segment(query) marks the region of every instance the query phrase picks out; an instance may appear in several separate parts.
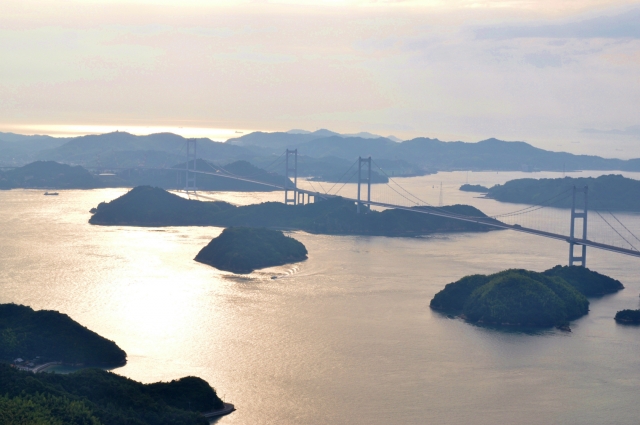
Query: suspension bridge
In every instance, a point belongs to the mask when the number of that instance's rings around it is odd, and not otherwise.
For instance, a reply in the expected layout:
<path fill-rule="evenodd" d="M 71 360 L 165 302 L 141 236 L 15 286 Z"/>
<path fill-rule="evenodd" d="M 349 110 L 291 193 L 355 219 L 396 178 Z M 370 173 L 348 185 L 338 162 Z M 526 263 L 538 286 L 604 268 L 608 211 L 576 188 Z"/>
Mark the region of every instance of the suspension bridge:
<path fill-rule="evenodd" d="M 500 229 L 505 229 L 557 240 L 566 241 L 569 245 L 569 265 L 586 266 L 586 248 L 590 247 L 640 258 L 640 252 L 634 244 L 640 240 L 630 228 L 612 212 L 608 212 L 609 221 L 599 210 L 589 216 L 588 201 L 588 187 L 574 187 L 537 204 L 504 213 L 483 217 L 456 214 L 442 208 L 442 184 L 440 184 L 439 207 L 430 204 L 406 189 L 390 176 L 369 157 L 365 158 L 360 157 L 326 190 L 321 182 L 308 179 L 298 182 L 298 149 L 287 149 L 267 167 L 266 172 L 284 168 L 285 183 L 281 185 L 261 181 L 245 175 L 239 176 L 229 172 L 222 167 L 217 166 L 212 170 L 197 170 L 196 140 L 187 140 L 187 158 L 185 170 L 185 193 L 197 193 L 196 176 L 206 174 L 263 185 L 284 192 L 283 203 L 293 205 L 316 202 L 338 196 L 354 202 L 358 213 L 367 213 L 373 206 L 384 209 L 391 208 L 481 224 Z M 550 211 L 556 214 L 562 214 L 566 221 L 566 210 L 554 209 L 554 205 L 566 200 L 572 198 L 568 227 L 545 229 L 550 223 L 558 225 L 558 220 L 551 220 L 548 215 L 540 217 L 531 225 L 524 225 L 527 217 Z M 372 172 L 373 168 L 389 180 L 386 184 L 376 184 L 376 193 L 372 194 Z M 346 185 L 354 186 L 355 194 L 342 192 Z M 587 233 L 596 229 L 596 238 L 589 239 Z M 378 187 L 386 189 L 387 197 L 383 192 Z M 299 186 L 303 182 L 306 187 Z"/>

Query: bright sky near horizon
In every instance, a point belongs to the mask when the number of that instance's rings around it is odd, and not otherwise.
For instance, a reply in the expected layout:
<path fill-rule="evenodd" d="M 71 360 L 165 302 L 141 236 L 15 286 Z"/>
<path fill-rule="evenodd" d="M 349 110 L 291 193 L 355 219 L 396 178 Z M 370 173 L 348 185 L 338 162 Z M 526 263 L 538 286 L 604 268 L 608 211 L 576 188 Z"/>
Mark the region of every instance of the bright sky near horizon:
<path fill-rule="evenodd" d="M 591 147 L 584 152 L 620 148 L 619 157 L 640 156 L 640 2 L 610 0 L 406 1 L 191 1 L 146 0 L 142 1 L 30 1 L 2 0 L 0 23 L 0 130 L 22 133 L 77 134 L 97 129 L 174 128 L 191 135 L 209 131 L 213 138 L 224 139 L 237 131 L 329 128 L 346 134 L 364 131 L 407 138 L 422 136 L 471 141 L 495 137 L 506 140 L 524 140 L 546 149 L 580 151 L 578 143 Z"/>

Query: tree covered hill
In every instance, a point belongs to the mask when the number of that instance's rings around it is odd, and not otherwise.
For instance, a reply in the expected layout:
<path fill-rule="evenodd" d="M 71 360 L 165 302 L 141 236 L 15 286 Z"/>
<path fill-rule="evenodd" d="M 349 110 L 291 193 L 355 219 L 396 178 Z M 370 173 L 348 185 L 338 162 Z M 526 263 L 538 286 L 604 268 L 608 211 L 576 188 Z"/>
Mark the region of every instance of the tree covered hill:
<path fill-rule="evenodd" d="M 71 364 L 106 365 L 110 366 L 121 365 L 126 362 L 126 353 L 112 341 L 106 339 L 76 322 L 66 315 L 56 311 L 44 310 L 35 311 L 27 306 L 12 304 L 0 304 L 0 361 L 11 361 L 16 358 L 32 359 L 38 356 L 51 361 L 60 361 Z"/>
<path fill-rule="evenodd" d="M 574 186 L 581 188 L 588 186 L 588 207 L 595 210 L 630 211 L 640 211 L 640 181 L 624 177 L 620 175 L 606 175 L 595 178 L 578 178 L 568 177 L 553 179 L 518 179 L 509 181 L 502 185 L 497 185 L 490 188 L 486 196 L 502 202 L 537 204 L 547 201 L 557 196 L 557 200 L 552 203 L 553 207 L 571 208 L 572 202 L 571 191 Z M 578 195 L 581 203 L 582 195 Z"/>
<path fill-rule="evenodd" d="M 466 320 L 473 322 L 500 325 L 533 326 L 547 327 L 558 326 L 587 314 L 589 303 L 586 297 L 600 295 L 615 292 L 623 288 L 622 284 L 616 280 L 585 268 L 575 266 L 571 267 L 557 266 L 542 273 L 516 269 L 508 270 L 490 275 L 471 275 L 449 284 L 434 296 L 430 304 L 431 308 L 462 315 Z"/>
<path fill-rule="evenodd" d="M 285 236 L 281 231 L 272 230 L 261 228 L 231 227 L 226 229 L 199 252 L 195 258 L 196 261 L 224 270 L 236 273 L 249 273 L 257 269 L 302 261 L 307 258 L 307 250 L 302 243 L 290 237 Z"/>
<path fill-rule="evenodd" d="M 141 186 L 110 202 L 99 204 L 94 215 L 89 220 L 90 224 L 107 225 L 161 226 L 176 226 L 191 225 L 227 227 L 234 226 L 296 229 L 319 234 L 339 234 L 401 236 L 416 236 L 444 232 L 489 231 L 495 228 L 485 225 L 403 210 L 389 209 L 381 212 L 371 211 L 357 215 L 355 203 L 341 198 L 334 198 L 305 205 L 287 205 L 277 202 L 269 202 L 238 207 L 222 202 L 204 202 L 185 199 L 158 188 Z M 488 222 L 492 220 L 476 208 L 464 204 L 435 208 L 440 211 L 481 218 Z"/>
<path fill-rule="evenodd" d="M 115 374 L 98 369 L 86 369 L 70 374 L 31 373 L 19 371 L 4 363 L 0 363 L 0 423 L 9 425 L 28 424 L 70 425 L 205 425 L 209 423 L 201 413 L 221 409 L 224 404 L 207 382 L 195 377 L 187 377 L 169 382 L 143 384 Z"/>

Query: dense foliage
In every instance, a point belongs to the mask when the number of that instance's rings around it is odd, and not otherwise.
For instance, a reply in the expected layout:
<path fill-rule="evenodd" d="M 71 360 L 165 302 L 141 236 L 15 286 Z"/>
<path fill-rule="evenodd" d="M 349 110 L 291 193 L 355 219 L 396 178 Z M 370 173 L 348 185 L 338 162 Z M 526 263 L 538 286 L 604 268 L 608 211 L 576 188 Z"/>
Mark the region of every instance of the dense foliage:
<path fill-rule="evenodd" d="M 35 311 L 27 306 L 12 304 L 0 304 L 0 361 L 11 361 L 16 358 L 32 359 L 38 356 L 51 361 L 61 361 L 65 363 L 99 365 L 118 365 L 126 362 L 126 353 L 113 342 L 104 338 L 76 322 L 66 315 L 55 311 L 45 310 Z"/>
<path fill-rule="evenodd" d="M 583 267 L 575 267 L 557 265 L 551 269 L 545 271 L 544 274 L 551 277 L 555 276 L 563 279 L 572 285 L 581 293 L 588 297 L 595 297 L 604 295 L 614 293 L 624 288 L 623 284 L 619 281 L 610 277 L 588 269 Z"/>
<path fill-rule="evenodd" d="M 48 188 L 71 189 L 90 189 L 104 186 L 97 179 L 81 166 L 72 166 L 51 161 L 37 161 L 18 168 L 8 171 L 0 175 L 0 189 L 25 188 Z"/>
<path fill-rule="evenodd" d="M 461 191 L 484 193 L 489 192 L 489 188 L 485 187 L 486 186 L 478 185 L 464 184 L 458 189 Z"/>
<path fill-rule="evenodd" d="M 626 309 L 617 312 L 614 318 L 617 322 L 621 323 L 632 324 L 640 324 L 640 310 L 634 310 Z"/>
<path fill-rule="evenodd" d="M 301 242 L 286 236 L 280 231 L 261 228 L 231 227 L 225 230 L 198 253 L 195 260 L 215 267 L 222 270 L 231 271 L 235 273 L 249 273 L 257 269 L 301 261 L 307 258 L 307 250 Z"/>
<path fill-rule="evenodd" d="M 594 296 L 614 292 L 623 288 L 620 282 L 585 268 L 557 266 L 542 273 L 516 269 L 505 271 L 490 275 L 471 275 L 449 284 L 434 296 L 430 304 L 431 308 L 459 314 L 471 322 L 511 325 L 532 326 L 553 326 L 562 324 L 587 314 L 589 303 L 585 296 Z"/>
<path fill-rule="evenodd" d="M 187 225 L 234 226 L 276 228 L 291 228 L 319 234 L 345 234 L 399 236 L 414 236 L 442 232 L 487 231 L 494 228 L 485 225 L 403 210 L 391 209 L 380 212 L 370 211 L 365 214 L 357 214 L 355 203 L 341 198 L 335 198 L 305 205 L 287 205 L 277 202 L 272 202 L 236 207 L 224 202 L 204 202 L 184 199 L 160 189 L 146 186 L 135 188 L 128 193 L 108 203 L 101 203 L 89 222 L 93 224 L 108 225 L 175 226 Z M 479 218 L 488 222 L 493 220 L 474 207 L 463 205 L 439 207 L 437 210 Z"/>
<path fill-rule="evenodd" d="M 209 422 L 199 413 L 223 408 L 223 404 L 214 391 L 206 382 L 198 378 L 190 377 L 166 383 L 143 384 L 115 374 L 98 369 L 87 369 L 66 375 L 44 373 L 36 374 L 18 371 L 0 362 L 0 416 L 0 424 L 28 424 L 137 425 L 160 425 L 205 424 Z"/>
<path fill-rule="evenodd" d="M 509 181 L 502 185 L 496 185 L 489 189 L 487 196 L 502 202 L 533 204 L 543 203 L 558 195 L 557 199 L 551 204 L 556 207 L 571 208 L 572 203 L 571 190 L 573 186 L 580 188 L 588 186 L 588 207 L 593 210 L 630 211 L 640 211 L 640 197 L 631 195 L 640 193 L 640 181 L 627 178 L 620 175 L 606 175 L 595 178 L 575 178 L 569 177 L 553 179 L 518 179 Z"/>

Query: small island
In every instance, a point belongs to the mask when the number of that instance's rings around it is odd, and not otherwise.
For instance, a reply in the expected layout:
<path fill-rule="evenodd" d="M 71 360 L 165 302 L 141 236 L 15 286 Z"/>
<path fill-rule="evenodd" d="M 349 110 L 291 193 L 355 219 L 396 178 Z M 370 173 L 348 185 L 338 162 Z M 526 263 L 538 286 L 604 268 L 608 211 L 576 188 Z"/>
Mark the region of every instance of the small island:
<path fill-rule="evenodd" d="M 485 187 L 486 186 L 479 185 L 463 184 L 459 189 L 460 191 L 473 192 L 481 193 L 485 193 L 489 192 L 489 188 Z"/>
<path fill-rule="evenodd" d="M 640 324 L 640 310 L 625 309 L 617 312 L 614 318 L 615 321 L 622 324 Z"/>
<path fill-rule="evenodd" d="M 307 260 L 307 250 L 301 242 L 286 236 L 280 231 L 261 228 L 231 227 L 226 229 L 199 252 L 194 261 L 210 265 L 218 269 L 240 274 L 250 273 L 257 269 Z"/>
<path fill-rule="evenodd" d="M 624 287 L 619 281 L 581 267 L 557 266 L 542 273 L 518 269 L 512 269 L 490 275 L 471 275 L 449 284 L 434 296 L 429 306 L 433 309 L 460 315 L 464 319 L 473 323 L 529 327 L 550 327 L 555 326 L 567 329 L 568 322 L 587 314 L 589 310 L 589 302 L 586 296 L 597 296 L 618 291 Z"/>

